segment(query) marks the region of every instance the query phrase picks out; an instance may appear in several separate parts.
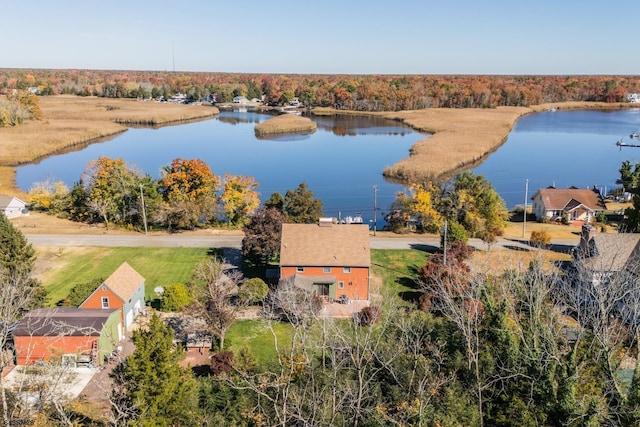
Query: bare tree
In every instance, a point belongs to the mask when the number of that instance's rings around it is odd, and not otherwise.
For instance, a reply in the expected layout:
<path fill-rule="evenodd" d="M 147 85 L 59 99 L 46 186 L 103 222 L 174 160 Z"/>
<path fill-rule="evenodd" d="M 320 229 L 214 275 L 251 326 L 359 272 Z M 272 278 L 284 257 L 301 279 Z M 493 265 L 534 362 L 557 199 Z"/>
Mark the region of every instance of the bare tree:
<path fill-rule="evenodd" d="M 224 340 L 229 327 L 234 323 L 238 312 L 242 307 L 241 302 L 237 297 L 239 286 L 244 280 L 241 272 L 234 269 L 222 259 L 215 258 L 203 262 L 196 267 L 194 278 L 204 285 L 204 289 L 200 292 L 192 306 L 194 316 L 205 320 L 208 327 L 208 331 L 219 339 L 220 350 L 224 350 Z"/>

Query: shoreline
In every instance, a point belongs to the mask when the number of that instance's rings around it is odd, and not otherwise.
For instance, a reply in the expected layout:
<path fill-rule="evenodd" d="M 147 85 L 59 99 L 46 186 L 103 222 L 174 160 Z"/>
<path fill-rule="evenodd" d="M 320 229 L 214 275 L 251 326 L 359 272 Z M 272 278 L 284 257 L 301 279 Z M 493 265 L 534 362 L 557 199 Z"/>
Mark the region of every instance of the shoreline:
<path fill-rule="evenodd" d="M 26 191 L 17 187 L 16 180 L 16 166 L 37 162 L 47 157 L 61 152 L 72 151 L 94 143 L 108 140 L 132 127 L 157 127 L 173 125 L 212 118 L 220 113 L 216 107 L 210 106 L 182 105 L 130 99 L 120 99 L 58 95 L 38 98 L 44 117 L 42 121 L 30 121 L 18 126 L 0 128 L 0 194 L 26 198 Z"/>
<path fill-rule="evenodd" d="M 0 194 L 27 198 L 26 191 L 16 187 L 16 166 L 35 162 L 57 153 L 109 139 L 131 127 L 154 127 L 177 124 L 211 118 L 219 114 L 218 107 L 168 104 L 146 101 L 89 97 L 61 96 L 39 98 L 45 118 L 42 122 L 30 122 L 16 127 L 0 128 Z M 479 163 L 496 150 L 506 141 L 513 127 L 521 117 L 553 108 L 559 110 L 594 109 L 620 109 L 639 108 L 632 104 L 626 103 L 566 102 L 544 104 L 528 107 L 498 107 L 494 109 L 449 109 L 439 108 L 393 112 L 368 112 L 335 110 L 331 108 L 317 108 L 310 110 L 313 115 L 356 115 L 381 117 L 400 122 L 429 136 L 419 140 L 409 149 L 409 155 L 384 169 L 383 177 L 402 184 L 443 179 Z M 37 147 L 32 144 L 33 140 L 39 141 Z"/>

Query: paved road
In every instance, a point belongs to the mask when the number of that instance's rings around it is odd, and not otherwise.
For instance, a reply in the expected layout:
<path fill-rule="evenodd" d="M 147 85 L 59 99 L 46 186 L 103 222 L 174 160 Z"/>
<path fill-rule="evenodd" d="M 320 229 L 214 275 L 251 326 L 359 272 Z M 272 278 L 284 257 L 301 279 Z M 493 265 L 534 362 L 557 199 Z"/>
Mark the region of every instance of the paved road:
<path fill-rule="evenodd" d="M 29 242 L 35 246 L 89 246 L 122 247 L 197 247 L 228 248 L 241 249 L 242 236 L 186 236 L 178 234 L 172 235 L 156 235 L 152 236 L 138 235 L 72 235 L 24 234 Z M 409 249 L 434 250 L 439 246 L 439 238 L 403 237 L 371 237 L 371 249 Z M 515 239 L 500 239 L 490 248 L 513 249 L 525 249 L 530 248 L 526 241 Z M 554 240 L 553 245 L 556 250 L 568 250 L 578 243 L 578 239 L 567 239 L 565 240 Z M 468 243 L 478 249 L 487 250 L 487 245 L 479 239 L 471 239 Z"/>

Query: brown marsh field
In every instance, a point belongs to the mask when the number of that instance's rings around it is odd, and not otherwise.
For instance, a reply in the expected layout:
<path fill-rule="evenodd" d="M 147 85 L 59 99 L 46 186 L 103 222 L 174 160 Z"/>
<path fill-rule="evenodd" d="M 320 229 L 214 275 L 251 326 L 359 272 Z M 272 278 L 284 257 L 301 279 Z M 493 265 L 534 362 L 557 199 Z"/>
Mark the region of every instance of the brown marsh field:
<path fill-rule="evenodd" d="M 182 105 L 125 99 L 67 96 L 39 97 L 44 119 L 39 122 L 28 122 L 19 126 L 0 129 L 0 194 L 27 196 L 15 186 L 15 166 L 31 162 L 57 152 L 93 142 L 126 131 L 127 127 L 138 125 L 153 126 L 211 117 L 220 113 L 217 108 L 208 106 Z M 385 169 L 384 176 L 405 183 L 442 177 L 479 162 L 502 145 L 516 122 L 521 116 L 553 107 L 562 109 L 623 108 L 629 104 L 617 104 L 572 102 L 568 103 L 538 105 L 534 107 L 502 107 L 482 109 L 470 108 L 463 109 L 441 108 L 408 111 L 367 113 L 353 112 L 347 113 L 374 115 L 401 122 L 413 128 L 432 134 L 427 138 L 418 141 L 410 151 L 410 156 Z M 302 117 L 286 115 L 267 121 L 266 129 L 255 132 L 282 133 L 294 131 L 311 131 L 309 120 Z M 313 109 L 313 114 L 345 114 L 345 112 L 326 108 Z"/>

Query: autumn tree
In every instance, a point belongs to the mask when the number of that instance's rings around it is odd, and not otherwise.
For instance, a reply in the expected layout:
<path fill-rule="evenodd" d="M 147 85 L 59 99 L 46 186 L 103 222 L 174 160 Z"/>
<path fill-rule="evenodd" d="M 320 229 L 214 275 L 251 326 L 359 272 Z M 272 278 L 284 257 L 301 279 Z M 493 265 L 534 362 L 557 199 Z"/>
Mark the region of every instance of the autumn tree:
<path fill-rule="evenodd" d="M 178 366 L 181 357 L 180 349 L 173 349 L 173 331 L 157 316 L 153 314 L 147 328 L 134 331 L 132 339 L 135 345 L 135 351 L 116 367 L 111 375 L 114 385 L 110 397 L 112 408 L 112 419 L 115 425 L 160 426 L 190 426 L 196 424 L 200 416 L 197 405 L 197 384 L 190 371 Z"/>
<path fill-rule="evenodd" d="M 239 176 L 235 176 L 225 173 L 223 189 L 221 200 L 223 204 L 223 209 L 229 219 L 230 223 L 235 226 L 241 226 L 246 220 L 258 207 L 260 203 L 258 193 L 255 189 L 260 185 L 255 182 L 254 177 Z"/>
<path fill-rule="evenodd" d="M 82 177 L 87 189 L 87 208 L 103 221 L 108 228 L 111 223 L 127 224 L 132 222 L 132 218 L 139 214 L 141 209 L 140 200 L 140 187 L 142 174 L 126 164 L 122 158 L 114 159 L 106 157 L 100 157 L 99 159 L 88 163 Z"/>
<path fill-rule="evenodd" d="M 281 227 L 285 220 L 284 215 L 276 209 L 264 207 L 257 210 L 250 218 L 243 228 L 244 234 L 242 241 L 242 255 L 255 265 L 266 265 L 271 261 L 278 256 L 280 250 L 281 232 Z"/>
<path fill-rule="evenodd" d="M 207 164 L 199 159 L 186 159 L 178 158 L 173 160 L 171 164 L 163 168 L 161 177 L 158 182 L 159 190 L 162 195 L 165 205 L 157 220 L 166 224 L 171 227 L 186 228 L 192 228 L 202 220 L 211 220 L 216 213 L 217 195 L 220 184 L 220 178 L 213 174 Z"/>
<path fill-rule="evenodd" d="M 58 213 L 64 210 L 68 206 L 66 206 L 70 190 L 63 181 L 54 182 L 49 180 L 34 183 L 29 191 L 29 197 L 31 209 L 47 211 L 54 213 Z"/>
<path fill-rule="evenodd" d="M 311 224 L 317 222 L 323 214 L 323 209 L 321 200 L 314 198 L 314 194 L 303 181 L 295 190 L 287 190 L 283 202 L 283 210 L 286 216 L 287 222 L 296 223 L 302 223 Z"/>
<path fill-rule="evenodd" d="M 441 215 L 451 223 L 458 223 L 462 225 L 470 237 L 480 238 L 488 244 L 493 243 L 504 231 L 508 218 L 508 211 L 503 200 L 484 176 L 474 174 L 467 171 L 455 176 L 452 181 L 441 186 L 439 195 L 437 197 L 437 208 Z"/>

